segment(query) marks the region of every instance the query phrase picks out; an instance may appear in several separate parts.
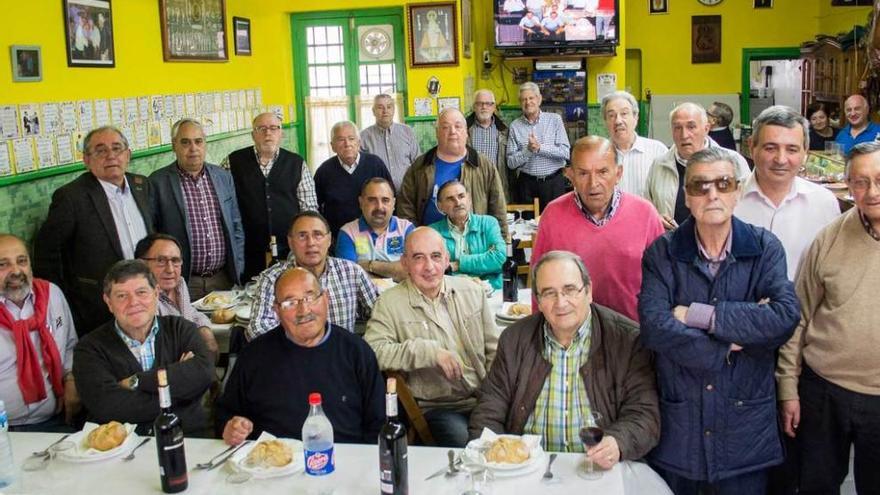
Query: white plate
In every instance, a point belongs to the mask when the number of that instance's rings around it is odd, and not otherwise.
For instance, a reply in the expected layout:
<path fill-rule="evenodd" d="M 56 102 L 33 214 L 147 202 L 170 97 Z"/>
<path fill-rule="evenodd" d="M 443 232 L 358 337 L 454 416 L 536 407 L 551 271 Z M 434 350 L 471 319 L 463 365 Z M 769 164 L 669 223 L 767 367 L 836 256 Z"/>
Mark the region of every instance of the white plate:
<path fill-rule="evenodd" d="M 197 300 L 192 303 L 193 307 L 199 311 L 206 312 L 211 312 L 217 309 L 233 307 L 232 301 L 235 295 L 234 291 L 214 291 L 202 298 Z M 206 304 L 204 300 L 213 295 L 228 297 L 228 302 L 224 304 Z"/>
<path fill-rule="evenodd" d="M 531 315 L 520 315 L 516 316 L 508 314 L 509 309 L 512 305 L 517 303 L 507 302 L 503 302 L 501 309 L 494 315 L 499 319 L 512 322 L 517 321 Z M 527 303 L 522 303 L 529 306 L 531 305 Z"/>
<path fill-rule="evenodd" d="M 292 452 L 292 460 L 288 465 L 281 467 L 249 467 L 245 465 L 245 460 L 252 449 L 256 446 L 258 442 L 254 442 L 240 449 L 229 461 L 231 468 L 236 471 L 246 472 L 256 479 L 261 479 L 279 477 L 285 476 L 297 473 L 304 470 L 304 462 L 302 442 L 295 439 L 280 439 L 290 447 Z"/>
<path fill-rule="evenodd" d="M 70 436 L 68 440 L 75 444 L 75 448 L 63 451 L 58 454 L 58 458 L 62 459 L 68 462 L 79 463 L 84 463 L 100 461 L 113 458 L 129 451 L 135 446 L 140 437 L 133 432 L 136 425 L 128 424 L 124 425 L 129 433 L 125 440 L 117 447 L 104 452 L 93 449 L 89 449 L 86 444 L 89 433 L 100 425 L 93 423 L 86 423 L 81 431 Z"/>
<path fill-rule="evenodd" d="M 485 441 L 481 439 L 475 439 L 468 443 L 463 453 L 463 457 L 465 461 L 484 466 L 492 470 L 497 473 L 504 472 L 516 472 L 517 474 L 524 474 L 532 470 L 528 469 L 539 465 L 544 456 L 543 448 L 537 444 L 530 452 L 530 456 L 528 460 L 520 464 L 491 462 L 485 461 L 478 451 L 479 448 L 484 445 Z M 515 438 L 519 439 L 521 437 L 514 435 L 499 435 L 499 438 Z"/>
<path fill-rule="evenodd" d="M 251 319 L 251 313 L 252 305 L 244 305 L 236 308 L 235 311 L 235 316 L 237 320 L 246 322 Z"/>

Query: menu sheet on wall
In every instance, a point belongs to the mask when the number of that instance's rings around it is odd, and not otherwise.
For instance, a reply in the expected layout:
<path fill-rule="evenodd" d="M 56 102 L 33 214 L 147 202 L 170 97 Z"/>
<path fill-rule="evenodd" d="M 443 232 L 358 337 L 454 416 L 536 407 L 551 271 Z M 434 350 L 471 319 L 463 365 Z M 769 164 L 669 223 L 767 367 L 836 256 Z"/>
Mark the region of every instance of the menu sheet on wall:
<path fill-rule="evenodd" d="M 124 103 L 123 99 L 119 98 L 114 98 L 109 101 L 110 105 L 110 109 L 112 125 L 117 126 L 121 126 L 125 124 L 124 107 Z"/>
<path fill-rule="evenodd" d="M 47 103 L 42 105 L 42 109 L 41 113 L 42 117 L 42 126 L 41 133 L 49 135 L 54 135 L 60 133 L 63 129 L 61 119 L 59 103 Z"/>
<path fill-rule="evenodd" d="M 186 115 L 193 116 L 199 114 L 196 104 L 195 94 L 189 93 L 185 95 L 185 107 Z"/>
<path fill-rule="evenodd" d="M 56 141 L 56 147 L 58 162 L 60 164 L 70 163 L 75 161 L 74 147 L 72 145 L 72 134 L 58 134 Z"/>
<path fill-rule="evenodd" d="M 147 120 L 160 121 L 164 116 L 164 99 L 161 95 L 156 95 L 151 97 L 151 117 Z"/>
<path fill-rule="evenodd" d="M 160 122 L 161 144 L 171 144 L 171 133 L 172 121 L 167 119 Z"/>
<path fill-rule="evenodd" d="M 184 95 L 175 95 L 174 99 L 175 103 L 175 115 L 178 119 L 186 116 L 187 114 L 185 106 L 185 99 Z"/>
<path fill-rule="evenodd" d="M 75 156 L 76 161 L 82 160 L 83 156 L 83 143 L 86 133 L 87 132 L 81 131 L 77 131 L 72 134 L 72 139 Z"/>
<path fill-rule="evenodd" d="M 13 150 L 12 148 L 13 162 L 15 167 L 16 173 L 22 173 L 34 170 L 36 163 L 33 148 L 32 137 L 25 137 L 12 140 Z"/>
<path fill-rule="evenodd" d="M 176 118 L 175 109 L 175 99 L 173 95 L 166 95 L 163 97 L 164 107 L 163 113 L 165 119 Z"/>
<path fill-rule="evenodd" d="M 0 141 L 0 176 L 4 176 L 12 174 L 12 165 L 8 147 L 6 141 Z"/>
<path fill-rule="evenodd" d="M 147 96 L 137 97 L 138 116 L 138 120 L 142 122 L 146 122 L 150 120 L 150 97 Z"/>
<path fill-rule="evenodd" d="M 70 133 L 78 129 L 77 108 L 76 102 L 70 101 L 61 102 L 59 106 L 60 110 L 60 115 L 63 132 Z"/>
<path fill-rule="evenodd" d="M 149 147 L 148 132 L 148 123 L 143 123 L 135 125 L 135 136 L 134 143 L 135 149 L 144 149 Z"/>
<path fill-rule="evenodd" d="M 111 123 L 111 118 L 109 101 L 106 99 L 96 99 L 94 102 L 94 116 L 95 128 L 110 125 Z M 90 130 L 90 128 L 81 128 L 81 130 Z"/>
<path fill-rule="evenodd" d="M 39 166 L 41 169 L 51 167 L 57 164 L 55 153 L 55 135 L 41 135 L 36 137 L 35 138 L 35 145 Z"/>
<path fill-rule="evenodd" d="M 137 98 L 133 97 L 129 97 L 124 99 L 125 113 L 125 120 L 126 124 L 131 125 L 138 121 L 139 115 L 138 106 L 138 102 Z"/>
<path fill-rule="evenodd" d="M 17 119 L 17 107 L 14 105 L 4 105 L 0 107 L 0 136 L 4 139 L 13 139 L 19 137 L 19 129 Z"/>
<path fill-rule="evenodd" d="M 79 109 L 79 129 L 92 129 L 94 125 L 94 108 L 91 100 L 81 100 L 78 105 Z"/>

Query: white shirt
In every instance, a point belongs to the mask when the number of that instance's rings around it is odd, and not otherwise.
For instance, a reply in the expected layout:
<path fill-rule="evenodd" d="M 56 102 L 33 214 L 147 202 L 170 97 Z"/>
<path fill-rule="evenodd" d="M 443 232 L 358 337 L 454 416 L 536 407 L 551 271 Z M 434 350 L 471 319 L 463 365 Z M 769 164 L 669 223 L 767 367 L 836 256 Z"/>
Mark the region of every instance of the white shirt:
<path fill-rule="evenodd" d="M 8 329 L 0 328 L 0 396 L 4 402 L 10 423 L 14 426 L 44 422 L 55 415 L 56 401 L 48 375 L 48 370 L 44 367 L 38 332 L 28 332 L 37 351 L 37 357 L 43 369 L 44 383 L 47 396 L 43 401 L 25 405 L 18 382 L 16 347 L 12 332 Z M 63 369 L 65 373 L 72 369 L 73 351 L 77 343 L 77 338 L 70 309 L 60 289 L 54 284 L 50 284 L 49 303 L 47 310 L 47 321 L 49 329 L 53 336 L 60 355 Z M 34 314 L 34 296 L 32 292 L 26 298 L 21 308 L 1 295 L 0 302 L 10 313 L 15 320 L 27 319 Z"/>
<path fill-rule="evenodd" d="M 131 191 L 126 177 L 122 187 L 118 187 L 114 184 L 98 179 L 106 194 L 122 250 L 124 259 L 133 259 L 136 244 L 147 235 L 145 223 Z"/>
<path fill-rule="evenodd" d="M 735 216 L 746 222 L 768 229 L 778 237 L 786 253 L 788 279 L 794 280 L 801 257 L 820 231 L 840 214 L 839 204 L 836 197 L 827 189 L 796 176 L 791 190 L 777 208 L 760 189 L 754 172 L 748 179 L 743 187 L 742 194 L 734 211 Z"/>
<path fill-rule="evenodd" d="M 648 199 L 646 184 L 651 166 L 654 160 L 668 152 L 667 147 L 660 141 L 643 137 L 636 135 L 633 145 L 629 150 L 624 151 L 617 148 L 618 164 L 623 166 L 622 176 L 618 185 L 623 191 Z"/>
<path fill-rule="evenodd" d="M 354 173 L 359 163 L 360 153 L 358 153 L 355 158 L 354 162 L 350 165 L 346 165 L 338 154 L 337 157 L 338 161 L 344 170 L 351 175 Z"/>

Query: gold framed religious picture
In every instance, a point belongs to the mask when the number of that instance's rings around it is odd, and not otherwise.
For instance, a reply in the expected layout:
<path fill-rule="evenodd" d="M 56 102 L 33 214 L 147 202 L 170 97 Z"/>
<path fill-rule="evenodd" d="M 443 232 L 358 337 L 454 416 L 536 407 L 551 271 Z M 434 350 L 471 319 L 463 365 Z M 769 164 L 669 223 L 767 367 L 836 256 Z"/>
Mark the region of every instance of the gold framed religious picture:
<path fill-rule="evenodd" d="M 195 61 L 220 62 L 228 60 L 228 49 L 226 33 L 225 0 L 159 0 L 161 29 L 162 33 L 163 55 L 165 61 Z"/>
<path fill-rule="evenodd" d="M 250 19 L 238 17 L 233 17 L 233 29 L 235 52 L 236 55 L 251 55 L 251 32 Z"/>
<path fill-rule="evenodd" d="M 699 15 L 697 16 L 692 16 L 692 63 L 721 63 L 721 15 Z"/>
<path fill-rule="evenodd" d="M 454 1 L 447 3 L 413 4 L 407 5 L 409 26 L 409 43 L 410 66 L 415 67 L 454 66 L 458 64 L 456 13 L 456 5 Z"/>
<path fill-rule="evenodd" d="M 111 68 L 115 66 L 114 38 L 114 21 L 111 11 L 111 2 L 107 0 L 63 0 L 63 8 L 66 37 L 66 50 L 68 66 L 73 67 L 104 67 Z"/>
<path fill-rule="evenodd" d="M 668 14 L 668 0 L 648 0 L 650 14 Z"/>
<path fill-rule="evenodd" d="M 41 48 L 37 46 L 12 45 L 10 55 L 11 59 L 13 76 L 12 80 L 15 82 L 37 82 L 42 80 L 42 65 Z"/>

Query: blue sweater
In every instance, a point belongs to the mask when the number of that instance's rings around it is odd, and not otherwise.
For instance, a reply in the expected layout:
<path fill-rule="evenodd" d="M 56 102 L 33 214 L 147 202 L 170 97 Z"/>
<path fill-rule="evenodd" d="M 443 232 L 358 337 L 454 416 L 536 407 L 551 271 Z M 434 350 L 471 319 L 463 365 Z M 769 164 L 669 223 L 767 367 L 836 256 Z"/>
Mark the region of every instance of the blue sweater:
<path fill-rule="evenodd" d="M 385 164 L 378 156 L 361 152 L 355 172 L 350 174 L 342 167 L 336 155 L 323 162 L 316 172 L 314 179 L 319 210 L 330 224 L 331 232 L 335 238 L 340 228 L 346 223 L 357 218 L 361 215 L 358 199 L 363 183 L 374 177 L 381 177 L 391 182 L 392 178 Z"/>

